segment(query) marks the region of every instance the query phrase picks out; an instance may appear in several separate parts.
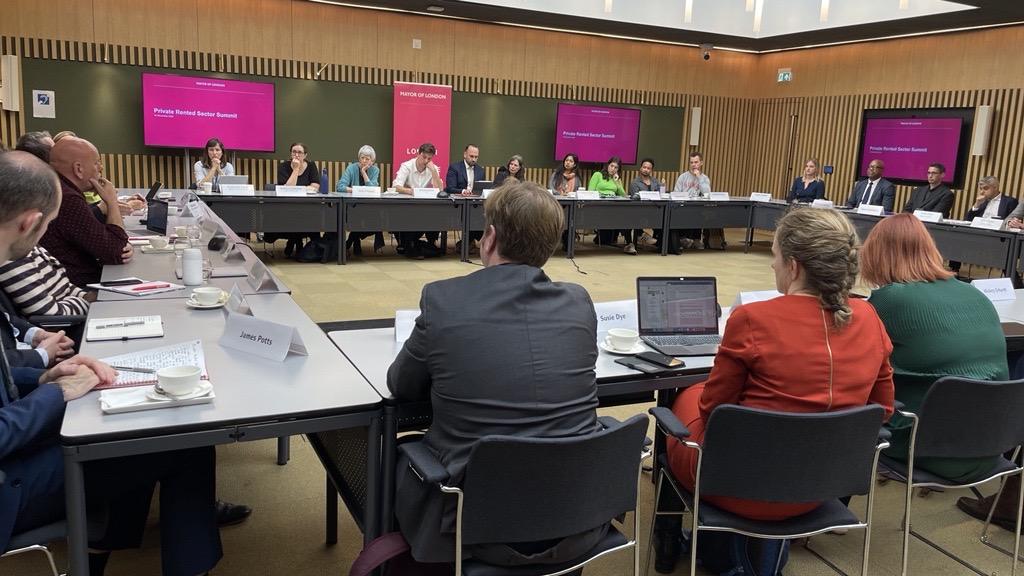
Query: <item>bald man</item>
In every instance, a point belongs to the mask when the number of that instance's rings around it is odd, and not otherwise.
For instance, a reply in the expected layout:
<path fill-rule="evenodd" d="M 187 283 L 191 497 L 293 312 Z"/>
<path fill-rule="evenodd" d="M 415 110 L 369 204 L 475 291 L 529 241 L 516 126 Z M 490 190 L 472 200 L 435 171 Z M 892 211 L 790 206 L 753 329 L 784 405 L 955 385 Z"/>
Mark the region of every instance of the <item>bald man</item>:
<path fill-rule="evenodd" d="M 75 137 L 65 137 L 56 142 L 50 152 L 50 164 L 58 174 L 62 189 L 62 199 L 59 214 L 39 243 L 65 266 L 70 280 L 80 287 L 100 281 L 102 266 L 127 263 L 133 257 L 133 253 L 118 205 L 117 191 L 111 183 L 103 177 L 99 153 L 95 146 L 87 140 Z M 84 193 L 94 190 L 108 207 L 116 207 L 107 210 L 102 222 L 95 217 L 87 202 Z"/>

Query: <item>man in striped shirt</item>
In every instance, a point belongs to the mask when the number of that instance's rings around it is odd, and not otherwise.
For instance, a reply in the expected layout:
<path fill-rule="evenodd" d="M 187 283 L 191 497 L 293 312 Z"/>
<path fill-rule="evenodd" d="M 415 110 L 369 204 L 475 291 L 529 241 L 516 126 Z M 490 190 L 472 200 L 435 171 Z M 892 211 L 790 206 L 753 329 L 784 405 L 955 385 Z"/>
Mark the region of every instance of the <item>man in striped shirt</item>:
<path fill-rule="evenodd" d="M 95 297 L 71 283 L 63 266 L 41 246 L 36 246 L 29 254 L 22 258 L 9 261 L 0 266 L 0 287 L 12 301 L 18 314 L 24 317 L 35 315 L 82 315 L 87 314 L 90 303 Z"/>

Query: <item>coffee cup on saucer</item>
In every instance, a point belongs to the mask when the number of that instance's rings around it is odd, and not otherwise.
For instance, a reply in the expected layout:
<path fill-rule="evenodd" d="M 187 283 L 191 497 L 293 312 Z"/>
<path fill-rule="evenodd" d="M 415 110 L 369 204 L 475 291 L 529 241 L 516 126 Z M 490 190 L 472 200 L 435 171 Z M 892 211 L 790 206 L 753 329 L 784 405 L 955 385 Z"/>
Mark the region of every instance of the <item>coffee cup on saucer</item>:
<path fill-rule="evenodd" d="M 606 340 L 606 344 L 611 348 L 617 351 L 627 352 L 635 348 L 639 340 L 639 335 L 637 331 L 631 329 L 621 328 L 613 328 L 608 330 Z"/>
<path fill-rule="evenodd" d="M 158 369 L 156 374 L 158 383 L 159 391 L 170 396 L 184 396 L 194 392 L 198 389 L 200 385 L 201 369 L 196 366 L 175 366 Z"/>
<path fill-rule="evenodd" d="M 149 242 L 152 247 L 156 249 L 165 249 L 168 244 L 168 238 L 160 236 L 149 238 Z"/>
<path fill-rule="evenodd" d="M 174 229 L 176 238 L 187 238 L 187 226 L 176 226 Z"/>
<path fill-rule="evenodd" d="M 222 290 L 218 287 L 204 286 L 192 289 L 192 299 L 198 304 L 206 306 L 216 304 L 218 303 L 222 294 Z"/>

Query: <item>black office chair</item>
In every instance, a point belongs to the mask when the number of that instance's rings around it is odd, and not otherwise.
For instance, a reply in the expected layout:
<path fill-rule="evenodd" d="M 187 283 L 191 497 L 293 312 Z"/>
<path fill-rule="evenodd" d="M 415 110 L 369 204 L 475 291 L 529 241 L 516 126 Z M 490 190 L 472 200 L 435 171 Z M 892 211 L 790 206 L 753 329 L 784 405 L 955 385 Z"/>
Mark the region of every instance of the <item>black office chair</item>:
<path fill-rule="evenodd" d="M 1024 380 L 1006 381 L 980 381 L 957 377 L 943 377 L 932 384 L 923 401 L 918 415 L 900 410 L 899 413 L 913 420 L 907 463 L 882 455 L 879 463 L 892 473 L 891 477 L 906 484 L 904 529 L 901 574 L 907 574 L 909 539 L 912 535 L 981 576 L 988 574 L 959 558 L 912 529 L 911 520 L 912 490 L 917 487 L 970 488 L 997 478 L 1001 479 L 1024 472 L 1024 468 L 1001 456 L 990 471 L 968 483 L 955 482 L 914 467 L 914 459 L 927 457 L 948 458 L 956 457 L 973 458 L 1001 455 L 1012 450 L 1018 453 L 1024 441 Z M 1018 493 L 1017 517 L 1011 574 L 1015 574 L 1020 546 L 1021 497 Z M 982 542 L 1005 553 L 1010 553 L 982 538 Z"/>
<path fill-rule="evenodd" d="M 526 438 L 506 436 L 491 436 L 481 439 L 472 450 L 461 486 L 449 486 L 447 470 L 421 442 L 409 442 L 398 447 L 409 459 L 411 468 L 423 482 L 437 485 L 438 489 L 457 498 L 455 542 L 455 574 L 475 576 L 512 576 L 562 573 L 578 569 L 596 558 L 621 550 L 633 548 L 633 575 L 638 574 L 639 560 L 636 545 L 639 520 L 636 512 L 637 490 L 648 418 L 644 415 L 637 415 L 623 423 L 602 419 L 605 429 L 587 436 L 566 438 Z M 559 564 L 515 566 L 496 566 L 471 558 L 463 560 L 463 547 L 481 544 L 530 542 L 562 538 L 609 522 L 632 511 L 634 516 L 632 541 L 612 524 L 607 535 L 583 557 Z"/>
<path fill-rule="evenodd" d="M 884 412 L 882 406 L 872 405 L 825 413 L 785 413 L 734 405 L 721 405 L 710 416 L 702 445 L 688 440 L 689 431 L 667 407 L 651 408 L 660 430 L 698 452 L 696 488 L 692 493 L 680 485 L 662 456 L 652 520 L 652 535 L 656 516 L 683 512 L 658 512 L 658 503 L 665 480 L 674 489 L 692 515 L 690 551 L 690 575 L 695 575 L 699 531 L 731 532 L 764 539 L 786 539 L 807 537 L 837 529 L 863 529 L 865 533 L 862 560 L 862 575 L 868 575 L 871 524 L 878 453 L 889 444 L 879 438 Z M 797 517 L 780 521 L 761 521 L 740 517 L 701 500 L 706 495 L 722 496 L 783 503 L 824 502 L 817 509 Z M 839 498 L 867 494 L 867 510 L 864 521 L 859 520 Z M 653 544 L 649 549 L 645 570 L 649 567 Z M 831 563 L 812 550 L 810 551 L 835 569 Z"/>
<path fill-rule="evenodd" d="M 62 576 L 56 566 L 53 556 L 45 545 L 50 542 L 66 538 L 66 523 L 64 520 L 33 529 L 25 532 L 12 535 L 0 558 L 4 558 L 25 553 L 38 551 L 43 553 L 47 559 L 53 576 Z M 4 474 L 0 470 L 0 485 L 4 482 Z"/>

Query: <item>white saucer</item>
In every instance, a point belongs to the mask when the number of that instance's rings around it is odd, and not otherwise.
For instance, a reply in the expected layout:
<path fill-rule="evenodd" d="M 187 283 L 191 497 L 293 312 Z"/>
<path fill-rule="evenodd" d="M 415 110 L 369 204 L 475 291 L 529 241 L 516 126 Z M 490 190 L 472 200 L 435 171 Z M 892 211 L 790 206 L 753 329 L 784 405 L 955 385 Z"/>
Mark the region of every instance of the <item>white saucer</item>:
<path fill-rule="evenodd" d="M 146 394 L 147 398 L 157 401 L 179 401 L 197 398 L 205 396 L 211 392 L 213 387 L 209 381 L 201 380 L 198 388 L 187 394 L 175 396 L 160 394 L 153 388 L 149 389 Z"/>
<path fill-rule="evenodd" d="M 210 304 L 201 304 L 198 302 L 191 296 L 186 299 L 185 303 L 187 307 L 195 309 L 215 309 L 224 306 L 227 300 L 226 294 L 222 292 L 221 298 L 216 303 Z"/>
<path fill-rule="evenodd" d="M 646 351 L 646 348 L 639 340 L 631 350 L 621 350 L 611 347 L 605 340 L 598 343 L 600 348 L 612 354 L 619 355 L 633 355 Z"/>

